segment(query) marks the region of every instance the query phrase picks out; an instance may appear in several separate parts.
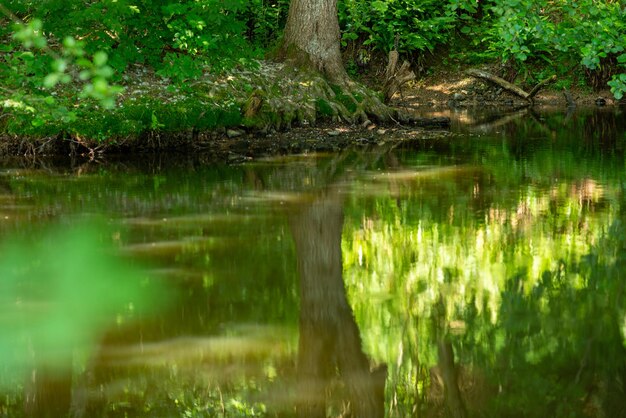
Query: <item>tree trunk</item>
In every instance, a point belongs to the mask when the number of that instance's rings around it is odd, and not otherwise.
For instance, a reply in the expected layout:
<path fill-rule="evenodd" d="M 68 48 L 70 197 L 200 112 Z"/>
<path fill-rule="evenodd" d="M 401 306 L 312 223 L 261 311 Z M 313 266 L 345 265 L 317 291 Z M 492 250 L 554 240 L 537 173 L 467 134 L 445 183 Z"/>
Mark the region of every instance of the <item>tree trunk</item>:
<path fill-rule="evenodd" d="M 343 66 L 340 49 L 340 32 L 337 11 L 337 0 L 291 0 L 280 56 L 287 61 L 294 60 L 296 65 L 304 67 L 311 67 L 325 75 L 332 82 L 343 85 L 349 83 L 349 78 Z"/>
<path fill-rule="evenodd" d="M 290 224 L 296 246 L 300 279 L 300 331 L 298 361 L 299 399 L 298 416 L 311 418 L 326 417 L 326 388 L 338 372 L 347 387 L 352 416 L 363 418 L 382 418 L 384 414 L 384 390 L 387 373 L 384 365 L 370 371 L 369 360 L 362 350 L 360 334 L 350 306 L 347 300 L 342 274 L 341 238 L 343 223 L 343 210 L 341 202 L 337 194 L 322 197 L 290 218 Z"/>

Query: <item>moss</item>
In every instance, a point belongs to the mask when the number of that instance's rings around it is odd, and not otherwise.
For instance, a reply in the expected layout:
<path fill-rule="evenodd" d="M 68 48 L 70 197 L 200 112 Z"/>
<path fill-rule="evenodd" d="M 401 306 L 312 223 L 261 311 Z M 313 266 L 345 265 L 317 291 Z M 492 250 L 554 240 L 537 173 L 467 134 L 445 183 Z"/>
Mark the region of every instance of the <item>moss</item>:
<path fill-rule="evenodd" d="M 319 97 L 316 101 L 316 108 L 317 112 L 323 116 L 329 117 L 334 115 L 335 113 L 329 102 Z"/>
<path fill-rule="evenodd" d="M 354 100 L 352 96 L 344 94 L 339 94 L 341 95 L 337 95 L 337 100 L 351 113 L 353 113 L 357 111 L 358 105 L 357 107 L 357 102 Z"/>
<path fill-rule="evenodd" d="M 332 91 L 333 91 L 335 95 L 339 95 L 343 94 L 341 87 L 335 84 L 330 84 L 330 87 Z"/>
<path fill-rule="evenodd" d="M 358 102 L 363 101 L 363 97 L 360 97 L 360 100 L 355 101 L 356 98 L 349 94 L 344 93 L 344 92 L 340 86 L 332 84 L 330 86 L 335 95 L 335 100 L 342 104 L 350 113 L 356 112 L 358 107 Z"/>

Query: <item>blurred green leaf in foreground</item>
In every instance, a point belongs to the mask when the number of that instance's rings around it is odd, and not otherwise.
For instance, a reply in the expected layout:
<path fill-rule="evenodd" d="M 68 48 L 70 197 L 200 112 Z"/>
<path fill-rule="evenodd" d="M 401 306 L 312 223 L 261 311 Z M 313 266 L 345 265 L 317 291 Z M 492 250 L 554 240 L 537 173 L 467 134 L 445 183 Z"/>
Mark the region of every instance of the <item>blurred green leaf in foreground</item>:
<path fill-rule="evenodd" d="M 0 377 L 0 390 L 8 389 L 24 378 L 33 364 L 61 372 L 68 367 L 67 359 L 77 354 L 88 357 L 101 336 L 107 329 L 163 306 L 165 302 L 165 289 L 150 280 L 146 274 L 115 254 L 110 234 L 106 229 L 89 224 L 71 228 L 55 227 L 42 234 L 32 234 L 28 238 L 16 237 L 6 239 L 0 246 Z"/>

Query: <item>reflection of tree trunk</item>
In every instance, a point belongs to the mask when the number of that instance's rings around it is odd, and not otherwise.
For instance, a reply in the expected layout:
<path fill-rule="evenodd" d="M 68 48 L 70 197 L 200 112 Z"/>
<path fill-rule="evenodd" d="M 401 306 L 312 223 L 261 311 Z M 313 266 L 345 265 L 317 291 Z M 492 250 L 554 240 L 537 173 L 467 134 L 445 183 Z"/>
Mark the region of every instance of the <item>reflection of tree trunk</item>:
<path fill-rule="evenodd" d="M 70 410 L 71 394 L 71 369 L 65 370 L 51 370 L 46 367 L 39 367 L 34 369 L 28 383 L 25 387 L 25 412 L 27 417 L 38 418 L 58 418 L 67 416 Z"/>
<path fill-rule="evenodd" d="M 296 245 L 300 278 L 300 332 L 298 362 L 298 371 L 301 399 L 298 408 L 299 415 L 305 417 L 326 417 L 325 389 L 337 370 L 343 379 L 348 389 L 353 417 L 384 417 L 384 387 L 387 373 L 385 365 L 370 373 L 369 360 L 362 351 L 360 334 L 347 300 L 342 275 L 341 237 L 343 222 L 343 209 L 338 196 L 324 196 L 290 218 L 291 228 Z"/>
<path fill-rule="evenodd" d="M 435 311 L 435 323 L 437 338 L 438 360 L 438 365 L 442 376 L 444 391 L 444 399 L 446 411 L 446 416 L 452 418 L 465 418 L 467 414 L 458 384 L 458 374 L 454 359 L 454 351 L 451 343 L 446 335 L 447 331 L 445 302 L 441 295 Z"/>
<path fill-rule="evenodd" d="M 465 418 L 467 415 L 458 384 L 458 377 L 456 367 L 454 361 L 454 351 L 451 343 L 443 338 L 440 338 L 437 345 L 438 347 L 439 367 L 441 371 L 444 389 L 444 398 L 448 417 L 455 418 Z"/>

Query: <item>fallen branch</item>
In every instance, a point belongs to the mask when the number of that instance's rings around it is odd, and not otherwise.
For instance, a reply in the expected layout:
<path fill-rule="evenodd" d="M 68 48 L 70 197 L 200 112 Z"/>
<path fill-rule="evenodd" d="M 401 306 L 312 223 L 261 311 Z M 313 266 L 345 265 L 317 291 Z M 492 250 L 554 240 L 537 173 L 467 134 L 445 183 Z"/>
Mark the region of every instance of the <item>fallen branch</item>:
<path fill-rule="evenodd" d="M 474 69 L 469 69 L 465 72 L 471 76 L 487 80 L 512 93 L 526 100 L 531 104 L 533 103 L 533 98 L 544 86 L 553 81 L 556 80 L 556 74 L 538 83 L 529 93 L 517 86 L 499 77 L 482 70 Z"/>
<path fill-rule="evenodd" d="M 527 100 L 530 100 L 530 94 L 513 84 L 499 77 L 482 70 L 474 69 L 468 69 L 466 73 L 474 77 L 485 79 L 520 97 Z"/>
<path fill-rule="evenodd" d="M 540 82 L 530 91 L 529 96 L 531 99 L 546 85 L 552 82 L 556 81 L 557 77 L 556 75 L 552 75 L 552 76 Z"/>

